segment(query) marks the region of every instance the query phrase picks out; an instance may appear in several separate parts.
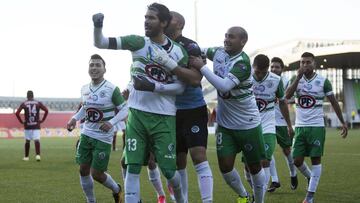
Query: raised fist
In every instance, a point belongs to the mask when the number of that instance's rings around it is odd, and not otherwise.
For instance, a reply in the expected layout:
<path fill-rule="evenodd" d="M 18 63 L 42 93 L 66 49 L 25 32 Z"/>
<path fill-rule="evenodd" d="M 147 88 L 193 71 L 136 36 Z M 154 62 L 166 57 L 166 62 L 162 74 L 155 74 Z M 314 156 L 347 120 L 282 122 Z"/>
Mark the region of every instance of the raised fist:
<path fill-rule="evenodd" d="M 105 14 L 99 13 L 95 14 L 92 16 L 93 24 L 94 22 L 94 27 L 98 28 L 102 28 L 103 25 L 104 15 Z"/>

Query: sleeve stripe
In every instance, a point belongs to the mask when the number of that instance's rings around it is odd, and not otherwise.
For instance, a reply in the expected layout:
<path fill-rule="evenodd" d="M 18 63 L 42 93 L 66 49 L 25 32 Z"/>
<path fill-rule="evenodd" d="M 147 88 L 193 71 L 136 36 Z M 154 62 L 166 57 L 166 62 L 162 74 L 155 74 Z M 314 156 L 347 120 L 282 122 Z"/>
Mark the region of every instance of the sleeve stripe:
<path fill-rule="evenodd" d="M 108 48 L 111 49 L 115 49 L 116 50 L 117 49 L 117 45 L 116 38 L 112 37 L 110 37 L 109 40 L 109 44 Z"/>

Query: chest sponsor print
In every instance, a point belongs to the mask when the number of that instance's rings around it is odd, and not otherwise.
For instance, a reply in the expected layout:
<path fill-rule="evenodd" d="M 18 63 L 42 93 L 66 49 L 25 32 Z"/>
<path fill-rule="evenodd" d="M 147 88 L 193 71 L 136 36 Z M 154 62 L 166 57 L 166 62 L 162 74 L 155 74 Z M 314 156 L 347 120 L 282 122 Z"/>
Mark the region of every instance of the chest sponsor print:
<path fill-rule="evenodd" d="M 99 110 L 95 108 L 88 108 L 86 111 L 86 117 L 88 121 L 93 122 L 98 122 L 102 120 L 103 116 L 103 115 L 102 111 Z"/>
<path fill-rule="evenodd" d="M 150 65 L 146 65 L 145 70 L 148 76 L 154 80 L 160 82 L 167 82 L 169 78 L 167 72 L 158 65 L 154 64 L 148 64 Z"/>
<path fill-rule="evenodd" d="M 298 103 L 301 108 L 309 108 L 313 107 L 316 103 L 316 102 L 315 98 L 309 95 L 303 95 L 298 98 Z"/>
<path fill-rule="evenodd" d="M 261 112 L 266 109 L 268 102 L 262 99 L 258 98 L 256 98 L 256 103 L 258 107 L 259 111 L 260 112 Z"/>

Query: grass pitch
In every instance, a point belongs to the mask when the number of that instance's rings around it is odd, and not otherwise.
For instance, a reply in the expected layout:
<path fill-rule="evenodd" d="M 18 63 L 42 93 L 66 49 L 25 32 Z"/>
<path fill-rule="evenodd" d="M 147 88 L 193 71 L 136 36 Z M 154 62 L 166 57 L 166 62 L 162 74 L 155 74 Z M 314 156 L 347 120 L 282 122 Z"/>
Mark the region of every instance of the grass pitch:
<path fill-rule="evenodd" d="M 34 146 L 31 142 L 30 161 L 26 162 L 22 161 L 24 140 L 20 139 L 0 139 L 0 202 L 7 203 L 38 203 L 47 202 L 51 203 L 64 202 L 71 203 L 86 202 L 79 183 L 78 165 L 74 161 L 76 138 L 42 138 L 41 143 L 42 153 L 40 162 L 35 162 Z M 351 130 L 347 139 L 343 140 L 339 135 L 340 131 L 333 129 L 327 129 L 327 134 L 325 148 L 325 154 L 322 160 L 323 171 L 315 198 L 316 203 L 338 202 L 345 203 L 353 203 L 360 202 L 360 187 L 359 183 L 360 177 L 360 130 Z M 277 146 L 275 154 L 277 167 L 281 186 L 275 193 L 266 193 L 266 202 L 275 203 L 301 203 L 305 195 L 306 182 L 302 175 L 298 173 L 299 181 L 298 189 L 293 192 L 290 188 L 290 182 L 289 173 L 281 149 Z M 214 175 L 214 203 L 228 203 L 235 202 L 237 196 L 226 184 L 223 180 L 217 165 L 214 136 L 209 136 L 208 157 Z M 156 202 L 156 195 L 147 177 L 146 168 L 143 168 L 141 174 L 141 195 L 143 202 L 148 203 Z M 191 162 L 188 162 L 189 186 L 189 203 L 201 202 L 198 187 L 196 174 Z M 108 171 L 114 179 L 123 185 L 120 167 L 121 150 L 112 153 Z M 104 203 L 113 202 L 110 190 L 95 182 L 95 193 L 98 203 Z M 243 168 L 238 155 L 236 165 L 245 186 L 249 189 L 247 182 L 243 178 Z M 118 143 L 118 148 L 121 149 L 121 143 Z"/>

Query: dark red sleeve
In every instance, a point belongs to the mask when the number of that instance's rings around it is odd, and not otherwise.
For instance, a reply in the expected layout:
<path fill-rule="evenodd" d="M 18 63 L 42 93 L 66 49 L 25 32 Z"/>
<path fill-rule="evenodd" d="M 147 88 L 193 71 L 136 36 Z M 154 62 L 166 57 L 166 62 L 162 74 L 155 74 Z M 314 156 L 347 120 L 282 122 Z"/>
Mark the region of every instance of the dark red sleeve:
<path fill-rule="evenodd" d="M 24 123 L 21 118 L 20 115 L 21 112 L 24 108 L 24 103 L 21 103 L 21 104 L 18 108 L 15 114 L 16 114 L 16 116 L 20 123 L 23 124 Z"/>
<path fill-rule="evenodd" d="M 44 114 L 42 119 L 41 122 L 44 122 L 47 117 L 48 113 L 48 108 L 40 102 L 39 101 L 39 105 L 40 109 L 44 111 Z"/>

